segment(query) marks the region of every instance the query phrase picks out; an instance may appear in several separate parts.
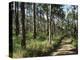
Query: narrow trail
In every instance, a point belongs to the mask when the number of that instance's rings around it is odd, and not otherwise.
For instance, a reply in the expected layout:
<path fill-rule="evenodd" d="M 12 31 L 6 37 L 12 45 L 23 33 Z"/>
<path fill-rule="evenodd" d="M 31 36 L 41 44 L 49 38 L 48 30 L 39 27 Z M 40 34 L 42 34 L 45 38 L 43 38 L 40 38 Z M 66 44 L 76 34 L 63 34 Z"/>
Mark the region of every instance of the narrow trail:
<path fill-rule="evenodd" d="M 55 49 L 57 50 L 51 53 L 53 54 L 50 54 L 55 56 L 58 55 L 64 55 L 75 54 L 77 52 L 74 51 L 75 47 L 73 47 L 71 43 L 72 43 L 72 42 L 71 38 L 69 38 L 65 37 L 60 44 L 59 48 Z"/>

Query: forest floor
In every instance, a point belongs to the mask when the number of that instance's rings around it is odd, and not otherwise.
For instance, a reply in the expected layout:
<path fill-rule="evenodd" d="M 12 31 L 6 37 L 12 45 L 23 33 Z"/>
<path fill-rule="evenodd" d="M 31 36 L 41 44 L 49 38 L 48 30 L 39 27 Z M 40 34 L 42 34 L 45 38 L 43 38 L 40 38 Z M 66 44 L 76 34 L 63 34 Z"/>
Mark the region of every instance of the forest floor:
<path fill-rule="evenodd" d="M 51 55 L 55 56 L 58 55 L 65 55 L 74 54 L 77 53 L 73 50 L 76 48 L 72 46 L 74 45 L 71 44 L 72 39 L 71 41 L 71 38 L 67 38 L 65 37 L 60 44 L 60 45 L 54 52 L 53 51 Z"/>
<path fill-rule="evenodd" d="M 56 36 L 54 40 L 52 40 L 53 44 L 49 44 L 47 39 L 46 41 L 43 37 L 43 39 L 32 39 L 26 40 L 26 49 L 22 49 L 21 46 L 20 39 L 16 40 L 18 39 L 14 38 L 16 39 L 12 39 L 14 40 L 13 43 L 13 50 L 14 48 L 13 52 L 13 56 L 14 58 L 27 57 L 33 57 L 46 56 L 53 56 L 66 55 L 78 54 L 77 50 L 77 46 L 74 45 L 73 42 L 76 43 L 78 43 L 74 40 L 73 39 L 71 36 L 64 35 L 64 36 L 57 37 Z M 31 34 L 30 37 L 28 38 L 31 38 Z"/>

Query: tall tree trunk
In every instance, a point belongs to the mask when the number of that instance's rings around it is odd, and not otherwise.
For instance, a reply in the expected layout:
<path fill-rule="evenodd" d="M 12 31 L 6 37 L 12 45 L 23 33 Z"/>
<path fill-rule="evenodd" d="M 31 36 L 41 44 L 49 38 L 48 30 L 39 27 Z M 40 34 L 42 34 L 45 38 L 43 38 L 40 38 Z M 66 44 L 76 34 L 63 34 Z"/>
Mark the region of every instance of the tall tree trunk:
<path fill-rule="evenodd" d="M 38 28 L 39 24 L 38 21 L 39 23 L 38 16 L 38 6 L 36 4 L 36 13 L 37 11 L 36 16 L 36 21 L 37 19 L 36 23 L 37 21 L 36 25 L 37 24 L 36 28 L 36 32 L 38 32 Z"/>
<path fill-rule="evenodd" d="M 47 14 L 46 12 L 47 16 L 47 34 L 48 36 L 49 32 L 48 29 L 49 31 L 48 27 L 49 29 L 49 24 L 48 13 L 48 7 L 47 9 Z"/>
<path fill-rule="evenodd" d="M 73 24 L 74 28 L 74 37 L 76 36 L 75 32 L 76 34 L 75 29 L 76 28 L 75 21 L 75 15 L 76 15 L 75 11 L 76 7 L 74 5 L 74 9 L 73 7 L 74 11 L 73 10 L 74 16 L 73 14 L 74 21 L 74 26 Z"/>
<path fill-rule="evenodd" d="M 18 20 L 19 16 L 18 18 L 18 11 L 19 13 L 18 8 L 18 2 L 16 2 L 15 5 L 15 14 L 16 12 L 15 16 L 16 14 L 15 19 L 16 31 L 16 36 L 20 35 L 19 34 L 19 18 Z"/>
<path fill-rule="evenodd" d="M 49 42 L 51 45 L 51 3 L 50 5 L 50 14 L 49 25 Z"/>
<path fill-rule="evenodd" d="M 26 28 L 25 29 L 27 34 L 28 30 L 28 18 L 27 20 L 28 16 L 27 14 L 25 18 L 26 20 L 25 19 L 26 27 L 25 25 Z M 28 10 L 27 3 L 26 5 L 25 3 L 26 7 L 25 5 L 26 11 L 27 13 Z"/>
<path fill-rule="evenodd" d="M 56 35 L 55 26 L 55 21 L 53 19 L 52 24 L 52 29 L 51 34 L 52 32 L 52 38 Z"/>
<path fill-rule="evenodd" d="M 42 29 L 41 24 L 42 26 L 41 19 L 41 3 L 39 6 L 39 31 L 41 34 L 42 31 Z"/>
<path fill-rule="evenodd" d="M 25 30 L 25 9 L 24 5 L 26 4 L 22 3 L 21 2 L 21 7 L 22 19 L 21 18 L 22 24 L 22 39 L 21 44 L 22 48 L 26 48 L 26 38 L 25 33 L 26 35 Z"/>
<path fill-rule="evenodd" d="M 12 40 L 13 36 L 13 23 L 14 17 L 13 16 L 14 12 L 12 8 L 12 5 L 15 3 L 12 2 L 10 3 L 9 4 L 9 57 L 13 57 L 13 38 Z"/>
<path fill-rule="evenodd" d="M 36 37 L 36 18 L 35 7 L 35 2 L 33 5 L 33 12 L 34 18 L 33 16 L 34 22 L 34 30 L 33 34 L 34 40 Z"/>

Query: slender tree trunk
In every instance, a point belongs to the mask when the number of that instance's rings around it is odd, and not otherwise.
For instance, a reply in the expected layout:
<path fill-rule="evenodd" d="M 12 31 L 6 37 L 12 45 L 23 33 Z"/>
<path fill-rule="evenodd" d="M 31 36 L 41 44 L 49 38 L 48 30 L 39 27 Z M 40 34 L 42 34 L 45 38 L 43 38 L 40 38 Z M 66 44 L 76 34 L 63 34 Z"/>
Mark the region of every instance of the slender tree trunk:
<path fill-rule="evenodd" d="M 38 8 L 37 8 L 37 16 L 36 16 L 37 17 L 37 20 L 38 22 L 37 22 L 37 32 L 39 32 L 39 17 L 38 17 Z M 38 7 L 38 6 L 37 6 Z"/>
<path fill-rule="evenodd" d="M 49 29 L 49 24 L 48 13 L 48 7 L 47 10 L 47 36 L 49 33 L 48 29 L 49 31 L 48 27 Z"/>
<path fill-rule="evenodd" d="M 34 40 L 36 37 L 36 19 L 35 8 L 35 2 L 33 5 L 33 12 L 34 18 L 33 16 L 34 22 L 34 30 L 33 34 Z"/>
<path fill-rule="evenodd" d="M 21 7 L 22 19 L 21 18 L 22 24 L 22 39 L 21 44 L 22 48 L 26 48 L 26 38 L 25 33 L 26 35 L 25 30 L 25 9 L 24 5 L 26 4 L 22 3 L 21 2 Z"/>
<path fill-rule="evenodd" d="M 75 32 L 76 33 L 75 31 L 76 29 L 75 22 L 75 11 L 76 7 L 74 5 L 74 12 L 73 10 L 74 16 L 73 15 L 74 21 L 74 37 L 76 36 Z"/>
<path fill-rule="evenodd" d="M 49 42 L 51 45 L 51 4 L 50 6 L 50 14 L 49 25 Z"/>
<path fill-rule="evenodd" d="M 28 16 L 27 14 L 25 18 L 26 18 L 26 22 L 25 20 L 26 24 L 25 28 L 26 27 L 25 29 L 27 34 L 28 30 L 28 18 L 27 20 Z M 27 4 L 26 3 L 26 13 L 28 10 Z"/>
<path fill-rule="evenodd" d="M 16 14 L 15 19 L 16 31 L 16 36 L 20 35 L 19 34 L 19 21 L 18 17 L 19 19 L 18 15 L 18 11 L 19 13 L 18 8 L 18 2 L 16 2 L 15 5 L 15 12 Z"/>
<path fill-rule="evenodd" d="M 55 33 L 55 21 L 53 19 L 52 24 L 52 32 L 51 30 L 52 36 L 55 35 L 56 31 Z"/>
<path fill-rule="evenodd" d="M 40 28 L 40 30 L 39 30 L 41 34 L 42 30 L 42 26 L 41 28 L 42 23 L 40 22 L 42 22 L 41 19 L 41 5 L 40 3 L 39 10 L 40 8 L 39 15 L 40 13 L 39 18 L 40 24 L 39 22 Z"/>
<path fill-rule="evenodd" d="M 38 28 L 39 24 L 38 15 L 38 8 L 36 4 L 36 13 L 37 11 L 36 16 L 37 22 L 36 20 L 37 24 L 36 22 L 37 26 L 36 27 L 36 32 L 40 32 L 38 30 L 39 26 Z"/>
<path fill-rule="evenodd" d="M 14 20 L 13 16 L 14 12 L 12 8 L 12 5 L 15 3 L 12 2 L 10 3 L 9 4 L 9 57 L 13 57 L 13 38 L 12 40 L 13 36 L 13 20 Z M 14 6 L 13 5 L 13 7 L 14 7 Z"/>

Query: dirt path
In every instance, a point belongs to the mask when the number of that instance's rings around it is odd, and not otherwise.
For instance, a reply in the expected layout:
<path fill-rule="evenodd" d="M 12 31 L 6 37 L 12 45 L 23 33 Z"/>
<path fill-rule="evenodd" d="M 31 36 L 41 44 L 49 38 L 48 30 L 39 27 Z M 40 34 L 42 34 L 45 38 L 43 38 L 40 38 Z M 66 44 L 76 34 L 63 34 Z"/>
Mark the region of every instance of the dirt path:
<path fill-rule="evenodd" d="M 72 50 L 76 49 L 72 46 L 71 42 L 72 42 L 71 38 L 64 38 L 61 43 L 58 49 L 55 49 L 57 50 L 50 55 L 65 55 L 74 54 L 76 53 Z"/>

